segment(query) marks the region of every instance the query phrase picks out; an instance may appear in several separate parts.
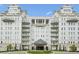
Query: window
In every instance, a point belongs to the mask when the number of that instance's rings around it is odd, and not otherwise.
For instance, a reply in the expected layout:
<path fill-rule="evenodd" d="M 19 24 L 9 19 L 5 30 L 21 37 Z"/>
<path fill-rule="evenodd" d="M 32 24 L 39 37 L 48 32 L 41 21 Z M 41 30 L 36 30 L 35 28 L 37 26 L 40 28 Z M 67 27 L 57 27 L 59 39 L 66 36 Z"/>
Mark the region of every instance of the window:
<path fill-rule="evenodd" d="M 34 39 L 31 40 L 34 41 Z"/>
<path fill-rule="evenodd" d="M 65 31 L 65 26 L 64 29 Z"/>
<path fill-rule="evenodd" d="M 1 45 L 3 42 L 4 41 L 1 41 Z"/>
<path fill-rule="evenodd" d="M 60 29 L 63 30 L 63 27 Z"/>
<path fill-rule="evenodd" d="M 32 23 L 35 24 L 35 19 L 32 19 Z"/>
<path fill-rule="evenodd" d="M 43 18 L 43 22 L 44 24 L 44 20 Z"/>
<path fill-rule="evenodd" d="M 78 24 L 79 26 L 79 23 Z"/>
<path fill-rule="evenodd" d="M 75 30 L 75 27 L 72 29 Z"/>
<path fill-rule="evenodd" d="M 46 18 L 46 24 L 50 23 L 49 22 L 48 18 L 47 20 Z"/>
<path fill-rule="evenodd" d="M 1 27 L 1 30 L 3 30 L 3 27 Z"/>
<path fill-rule="evenodd" d="M 69 43 L 70 45 L 70 40 Z"/>
<path fill-rule="evenodd" d="M 79 31 L 79 26 L 78 29 Z"/>
<path fill-rule="evenodd" d="M 64 38 L 65 40 L 65 37 Z"/>
<path fill-rule="evenodd" d="M 73 43 L 75 43 L 74 40 Z"/>
<path fill-rule="evenodd" d="M 64 43 L 65 45 L 65 40 Z"/>
<path fill-rule="evenodd" d="M 60 24 L 63 25 L 63 23 Z"/>
<path fill-rule="evenodd" d="M 42 23 L 42 20 L 37 21 L 40 23 Z"/>

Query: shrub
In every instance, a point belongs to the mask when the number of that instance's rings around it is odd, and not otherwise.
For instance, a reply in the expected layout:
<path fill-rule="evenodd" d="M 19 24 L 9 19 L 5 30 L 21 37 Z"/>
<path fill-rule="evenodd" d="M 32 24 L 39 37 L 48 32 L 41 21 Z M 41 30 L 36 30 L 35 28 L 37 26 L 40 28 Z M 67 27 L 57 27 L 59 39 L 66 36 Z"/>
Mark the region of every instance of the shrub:
<path fill-rule="evenodd" d="M 47 51 L 41 50 L 31 50 L 29 51 L 28 52 L 28 53 L 35 54 L 47 54 L 51 53 L 51 51 Z"/>
<path fill-rule="evenodd" d="M 7 51 L 11 51 L 13 48 L 11 44 L 10 43 L 7 47 Z"/>
<path fill-rule="evenodd" d="M 78 48 L 74 45 L 73 45 L 69 47 L 71 52 L 75 52 L 77 49 Z"/>

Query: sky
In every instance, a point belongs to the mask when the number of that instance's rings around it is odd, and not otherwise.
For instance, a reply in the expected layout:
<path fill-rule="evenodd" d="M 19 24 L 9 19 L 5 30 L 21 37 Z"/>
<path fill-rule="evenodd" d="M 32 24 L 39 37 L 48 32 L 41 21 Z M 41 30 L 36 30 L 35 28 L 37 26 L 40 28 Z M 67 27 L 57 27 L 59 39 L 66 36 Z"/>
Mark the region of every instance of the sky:
<path fill-rule="evenodd" d="M 53 15 L 55 11 L 59 10 L 63 5 L 64 4 L 21 4 L 17 5 L 20 6 L 22 10 L 27 11 L 27 14 L 30 16 L 52 16 Z M 8 5 L 4 4 L 0 4 L 0 12 L 2 12 L 7 11 Z M 71 6 L 75 9 L 72 9 L 77 12 L 79 12 L 79 4 L 74 4 Z"/>

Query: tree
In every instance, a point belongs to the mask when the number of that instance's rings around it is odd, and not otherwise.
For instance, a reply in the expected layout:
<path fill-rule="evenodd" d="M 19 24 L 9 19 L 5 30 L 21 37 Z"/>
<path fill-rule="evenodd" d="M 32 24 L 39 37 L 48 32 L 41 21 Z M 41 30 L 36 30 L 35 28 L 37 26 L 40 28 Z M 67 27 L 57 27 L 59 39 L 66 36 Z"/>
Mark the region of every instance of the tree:
<path fill-rule="evenodd" d="M 10 43 L 7 47 L 7 51 L 11 51 L 13 48 L 11 44 Z"/>
<path fill-rule="evenodd" d="M 16 43 L 14 49 L 16 52 L 17 48 L 17 44 Z"/>
<path fill-rule="evenodd" d="M 73 45 L 69 47 L 70 49 L 70 51 L 75 52 L 77 49 L 78 48 L 74 45 Z"/>

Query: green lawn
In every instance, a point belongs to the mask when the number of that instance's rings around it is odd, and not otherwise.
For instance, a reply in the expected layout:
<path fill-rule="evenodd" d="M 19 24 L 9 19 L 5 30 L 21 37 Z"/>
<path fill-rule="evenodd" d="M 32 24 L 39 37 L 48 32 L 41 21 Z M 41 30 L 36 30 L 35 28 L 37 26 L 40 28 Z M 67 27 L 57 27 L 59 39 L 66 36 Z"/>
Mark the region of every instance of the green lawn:
<path fill-rule="evenodd" d="M 53 54 L 61 54 L 65 51 L 52 51 Z"/>
<path fill-rule="evenodd" d="M 7 52 L 0 52 L 0 54 L 27 54 L 27 51 L 7 51 L 9 52 L 5 51 Z"/>
<path fill-rule="evenodd" d="M 31 50 L 27 51 L 10 51 L 0 52 L 0 54 L 61 54 L 65 51 L 50 51 L 38 50 Z"/>

